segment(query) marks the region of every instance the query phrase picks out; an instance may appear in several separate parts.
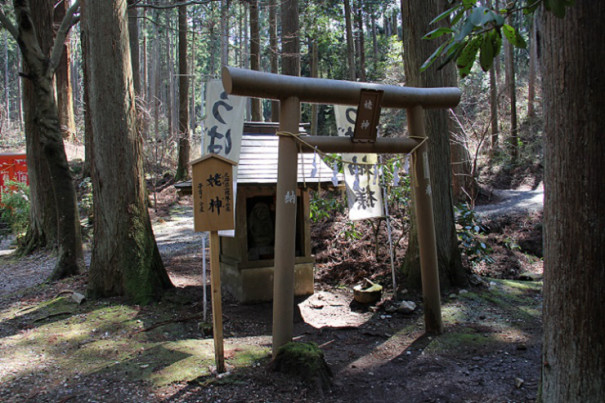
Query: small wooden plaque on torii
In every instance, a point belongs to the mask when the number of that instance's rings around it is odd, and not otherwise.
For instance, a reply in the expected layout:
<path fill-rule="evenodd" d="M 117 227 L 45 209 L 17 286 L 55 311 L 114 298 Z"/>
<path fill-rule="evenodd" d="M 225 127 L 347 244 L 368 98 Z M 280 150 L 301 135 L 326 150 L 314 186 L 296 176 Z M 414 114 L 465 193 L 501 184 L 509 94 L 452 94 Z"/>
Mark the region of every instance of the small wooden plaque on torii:
<path fill-rule="evenodd" d="M 378 90 L 362 89 L 360 92 L 360 98 L 357 110 L 357 115 L 353 137 L 350 139 L 354 142 L 375 142 L 377 137 L 377 127 L 379 123 L 381 108 L 381 102 L 384 91 Z"/>

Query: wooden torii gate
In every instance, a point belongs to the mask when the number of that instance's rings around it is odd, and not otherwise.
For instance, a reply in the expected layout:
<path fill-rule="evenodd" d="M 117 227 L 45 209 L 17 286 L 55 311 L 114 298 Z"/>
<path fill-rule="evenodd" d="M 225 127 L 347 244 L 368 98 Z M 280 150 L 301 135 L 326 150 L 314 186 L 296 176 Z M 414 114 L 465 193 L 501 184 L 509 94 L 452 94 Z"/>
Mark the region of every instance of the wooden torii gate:
<path fill-rule="evenodd" d="M 412 161 L 412 180 L 418 232 L 424 307 L 425 330 L 429 333 L 441 333 L 443 329 L 441 314 L 439 278 L 427 149 L 424 122 L 424 108 L 453 108 L 459 103 L 461 94 L 459 88 L 417 88 L 280 75 L 230 67 L 224 67 L 222 71 L 223 86 L 228 94 L 281 101 L 279 131 L 286 133 L 298 133 L 300 121 L 300 102 L 328 104 L 357 105 L 362 90 L 374 90 L 383 91 L 381 106 L 407 110 L 409 138 L 378 138 L 373 142 L 353 142 L 349 137 L 301 136 L 307 145 L 302 147 L 302 152 L 313 152 L 315 147 L 325 152 L 368 153 L 409 153 L 414 150 Z M 291 341 L 293 334 L 294 277 L 295 253 L 296 197 L 292 198 L 297 186 L 297 155 L 300 143 L 292 136 L 280 136 L 278 152 L 278 178 L 276 198 L 275 256 L 273 311 L 273 355 L 275 356 L 279 347 Z"/>

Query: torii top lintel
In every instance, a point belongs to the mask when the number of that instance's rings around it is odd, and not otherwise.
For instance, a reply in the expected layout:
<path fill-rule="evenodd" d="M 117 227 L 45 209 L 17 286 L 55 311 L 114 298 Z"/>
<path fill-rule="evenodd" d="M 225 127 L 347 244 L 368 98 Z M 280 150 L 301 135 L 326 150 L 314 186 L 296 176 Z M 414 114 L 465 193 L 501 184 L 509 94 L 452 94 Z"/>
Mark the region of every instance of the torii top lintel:
<path fill-rule="evenodd" d="M 256 98 L 282 100 L 290 97 L 297 97 L 300 102 L 328 104 L 357 105 L 361 89 L 384 90 L 381 106 L 385 108 L 410 108 L 418 106 L 425 108 L 452 108 L 458 105 L 461 95 L 460 89 L 454 87 L 434 88 L 419 88 L 338 80 L 281 75 L 231 67 L 223 67 L 222 72 L 223 86 L 228 94 L 244 96 Z"/>

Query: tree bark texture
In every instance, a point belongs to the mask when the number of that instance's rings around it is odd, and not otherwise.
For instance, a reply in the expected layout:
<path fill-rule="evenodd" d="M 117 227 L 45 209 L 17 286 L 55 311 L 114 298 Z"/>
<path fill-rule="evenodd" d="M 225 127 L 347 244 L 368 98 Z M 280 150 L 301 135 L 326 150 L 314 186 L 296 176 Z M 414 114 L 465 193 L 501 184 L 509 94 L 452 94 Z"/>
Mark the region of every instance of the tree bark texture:
<path fill-rule="evenodd" d="M 132 65 L 133 83 L 136 96 L 141 96 L 141 77 L 140 73 L 139 46 L 138 10 L 136 7 L 129 7 L 128 12 L 128 19 L 129 37 L 131 60 Z M 128 0 L 128 5 L 135 5 L 135 0 Z"/>
<path fill-rule="evenodd" d="M 237 34 L 235 41 L 237 45 L 236 51 L 234 53 L 234 65 L 241 68 L 247 68 L 244 61 L 243 52 L 244 54 L 243 43 L 243 28 L 244 24 L 243 19 L 244 19 L 243 14 L 245 9 L 244 5 L 240 2 L 235 8 L 236 9 L 235 14 L 236 18 Z"/>
<path fill-rule="evenodd" d="M 249 4 L 250 16 L 250 69 L 258 71 L 260 70 L 260 44 L 259 21 L 259 7 L 258 0 L 251 0 Z M 262 121 L 262 104 L 260 99 L 256 98 L 251 98 L 251 113 L 252 121 Z"/>
<path fill-rule="evenodd" d="M 78 67 L 78 64 L 82 58 L 81 53 L 81 47 L 71 40 L 69 46 L 72 57 L 70 59 L 70 73 L 73 98 L 74 112 L 78 110 L 82 107 L 81 95 L 82 91 L 81 89 L 80 74 Z"/>
<path fill-rule="evenodd" d="M 541 59 L 545 117 L 545 205 L 544 222 L 545 232 L 544 291 L 544 333 L 541 401 L 550 403 L 567 402 L 605 402 L 605 344 L 602 339 L 605 329 L 605 195 L 605 158 L 605 139 L 603 135 L 602 121 L 605 114 L 605 84 L 601 64 L 605 56 L 605 41 L 595 40 L 595 31 L 605 14 L 605 3 L 587 0 L 577 0 L 574 6 L 568 8 L 564 19 L 556 18 L 549 12 L 543 11 L 540 27 L 542 31 Z"/>
<path fill-rule="evenodd" d="M 69 44 L 69 36 L 66 36 L 60 63 L 55 73 L 57 94 L 57 102 L 59 114 L 59 120 L 62 133 L 64 139 L 74 141 L 76 133 L 74 113 L 71 73 L 71 52 Z M 54 25 L 55 29 L 59 27 L 70 6 L 68 0 L 63 0 L 55 6 L 54 13 Z"/>
<path fill-rule="evenodd" d="M 55 245 L 57 238 L 57 217 L 55 201 L 51 184 L 51 180 L 46 158 L 42 150 L 41 135 L 41 127 L 35 123 L 37 104 L 35 93 L 33 80 L 23 79 L 23 107 L 26 143 L 26 150 L 30 188 L 30 226 L 21 249 L 23 253 L 30 253 L 36 249 L 47 245 Z M 52 32 L 52 5 L 48 2 L 41 2 L 33 10 L 31 17 L 36 27 L 37 39 L 42 52 L 46 55 L 50 55 L 53 37 Z M 29 66 L 24 61 L 23 66 L 25 74 L 29 74 Z"/>
<path fill-rule="evenodd" d="M 379 55 L 377 35 L 376 17 L 375 10 L 372 8 L 370 12 L 371 29 L 372 37 L 372 50 L 373 56 L 372 60 L 373 66 L 373 71 L 375 75 L 378 69 Z"/>
<path fill-rule="evenodd" d="M 506 73 L 506 84 L 510 105 L 510 129 L 509 148 L 512 161 L 516 162 L 519 156 L 518 133 L 517 111 L 516 106 L 516 84 L 515 73 L 514 50 L 513 46 L 506 39 L 504 46 L 505 51 Z"/>
<path fill-rule="evenodd" d="M 27 121 L 31 131 L 29 141 L 33 142 L 28 146 L 28 165 L 32 163 L 31 169 L 34 174 L 32 192 L 43 192 L 36 197 L 37 201 L 53 204 L 54 211 L 46 210 L 46 206 L 33 206 L 34 213 L 54 214 L 54 218 L 46 217 L 39 223 L 43 225 L 54 224 L 55 228 L 41 228 L 47 236 L 57 241 L 58 251 L 58 259 L 50 278 L 56 280 L 79 272 L 82 253 L 79 216 L 77 206 L 76 195 L 64 148 L 54 90 L 52 64 L 49 52 L 42 49 L 50 50 L 52 43 L 47 42 L 52 36 L 52 9 L 45 0 L 33 1 L 35 14 L 33 15 L 28 1 L 15 1 L 14 5 L 17 22 L 18 36 L 18 43 L 22 53 L 27 72 L 26 85 L 31 87 L 26 93 L 29 98 L 27 105 Z M 41 180 L 48 180 L 50 184 L 50 195 L 46 186 L 39 187 Z"/>
<path fill-rule="evenodd" d="M 177 119 L 176 88 L 175 77 L 176 73 L 175 66 L 175 47 L 172 40 L 173 36 L 171 33 L 173 29 L 172 20 L 167 13 L 163 13 L 165 17 L 165 21 L 167 29 L 164 30 L 167 49 L 167 79 L 168 83 L 167 87 L 166 96 L 164 100 L 167 107 L 167 112 L 169 133 L 170 139 L 176 139 L 176 137 L 178 126 L 176 119 Z"/>
<path fill-rule="evenodd" d="M 221 33 L 220 34 L 221 63 L 221 67 L 228 65 L 229 61 L 229 23 L 228 19 L 229 13 L 230 0 L 221 0 L 221 8 L 220 29 Z"/>
<path fill-rule="evenodd" d="M 140 58 L 138 8 L 134 7 L 128 7 L 128 21 L 129 37 L 131 56 L 131 60 L 133 79 L 133 84 L 136 96 L 137 118 L 137 129 L 143 138 L 146 138 L 147 134 L 146 126 L 146 105 L 141 75 Z M 132 0 L 128 0 L 128 5 L 134 5 L 136 1 Z"/>
<path fill-rule="evenodd" d="M 126 0 L 107 0 L 102 2 L 88 0 L 84 9 L 84 20 L 87 24 L 89 57 L 89 99 L 92 112 L 93 138 L 93 170 L 94 238 L 88 289 L 90 297 L 101 297 L 123 295 L 138 303 L 146 303 L 159 297 L 164 290 L 172 286 L 164 267 L 153 234 L 147 209 L 144 182 L 142 140 L 136 129 L 136 112 L 129 46 Z"/>
<path fill-rule="evenodd" d="M 22 96 L 23 91 L 22 90 L 21 80 L 17 80 L 17 107 L 18 111 L 17 118 L 19 125 L 20 130 L 24 130 L 23 114 L 23 110 L 22 103 L 23 105 Z M 22 69 L 23 63 L 22 58 L 19 52 L 17 56 L 18 62 L 18 68 Z"/>
<path fill-rule="evenodd" d="M 535 99 L 536 95 L 535 92 L 537 77 L 537 46 L 536 23 L 536 18 L 535 15 L 531 22 L 530 36 L 529 41 L 529 62 L 528 85 L 528 108 L 527 112 L 528 118 L 535 118 Z"/>
<path fill-rule="evenodd" d="M 208 21 L 207 26 L 208 32 L 208 36 L 210 41 L 209 48 L 209 54 L 210 52 L 209 58 L 208 67 L 210 75 L 215 74 L 215 64 L 217 50 L 216 47 L 217 41 L 215 37 L 216 25 L 217 25 L 215 21 Z M 215 3 L 211 1 L 210 5 L 211 9 L 210 14 L 213 18 L 215 14 Z"/>
<path fill-rule="evenodd" d="M 496 78 L 495 68 L 491 68 L 489 72 L 490 86 L 490 115 L 491 137 L 491 141 L 490 154 L 493 156 L 496 151 L 498 147 L 499 128 L 498 115 L 498 86 Z"/>
<path fill-rule="evenodd" d="M 92 139 L 93 139 L 90 104 L 89 99 L 89 76 L 88 67 L 89 61 L 87 25 L 85 21 L 85 15 L 84 10 L 86 3 L 82 1 L 81 7 L 80 40 L 82 57 L 83 95 L 84 134 L 85 154 L 85 161 L 83 171 L 83 177 L 92 177 L 93 146 Z"/>
<path fill-rule="evenodd" d="M 243 21 L 243 22 L 240 40 L 240 50 L 241 64 L 242 68 L 250 68 L 250 51 L 249 47 L 250 41 L 249 35 L 250 31 L 249 24 L 249 16 L 248 9 L 244 3 L 240 3 L 240 15 Z"/>
<path fill-rule="evenodd" d="M 310 54 L 309 56 L 310 62 L 311 77 L 316 78 L 318 77 L 318 69 L 319 65 L 318 48 L 315 38 L 308 38 L 308 46 Z M 317 135 L 318 131 L 318 117 L 319 109 L 317 104 L 313 103 L 311 106 L 311 110 L 310 129 L 311 135 Z"/>
<path fill-rule="evenodd" d="M 282 38 L 282 52 L 281 56 L 282 64 L 282 74 L 300 76 L 300 52 L 299 29 L 299 19 L 298 0 L 284 0 L 281 4 Z"/>
<path fill-rule="evenodd" d="M 359 0 L 357 4 L 356 17 L 357 21 L 358 39 L 359 70 L 359 75 L 360 81 L 365 82 L 367 81 L 366 72 L 365 42 L 364 23 L 363 1 Z"/>
<path fill-rule="evenodd" d="M 6 29 L 3 31 L 4 47 L 4 86 L 5 118 L 8 126 L 10 126 L 11 118 L 10 99 L 9 62 L 9 56 L 8 33 Z"/>
<path fill-rule="evenodd" d="M 159 29 L 158 24 L 153 24 L 153 38 L 151 63 L 150 86 L 150 99 L 152 100 L 153 110 L 154 132 L 154 140 L 156 149 L 160 139 L 159 120 L 161 102 L 160 87 L 160 82 L 159 78 L 160 74 L 160 51 L 161 43 L 159 35 Z M 156 9 L 153 17 L 159 18 Z"/>
<path fill-rule="evenodd" d="M 467 281 L 467 273 L 462 265 L 460 252 L 458 248 L 453 209 L 449 132 L 452 124 L 447 110 L 427 110 L 425 114 L 425 125 L 428 138 L 429 166 L 433 199 L 433 212 L 435 220 L 438 261 L 441 290 L 446 290 L 453 285 L 464 285 Z M 450 64 L 440 70 L 434 65 L 420 74 L 420 66 L 440 44 L 420 39 L 425 35 L 430 21 L 449 7 L 447 0 L 402 0 L 401 7 L 403 14 L 404 57 L 406 85 L 416 87 L 437 87 L 456 86 L 456 68 Z M 420 288 L 420 271 L 418 242 L 415 217 L 412 217 L 409 243 L 403 269 L 406 275 L 408 286 Z"/>
<path fill-rule="evenodd" d="M 187 33 L 188 29 L 187 14 L 187 6 L 180 6 L 178 11 L 179 33 L 179 39 L 178 43 L 179 53 L 179 127 L 178 154 L 178 163 L 175 178 L 177 181 L 189 179 L 190 140 L 189 111 L 189 91 L 188 48 L 188 42 Z"/>
<path fill-rule="evenodd" d="M 495 71 L 496 81 L 499 84 L 501 81 L 501 62 L 500 64 L 501 55 L 499 54 L 494 58 L 493 69 Z M 494 9 L 499 11 L 500 7 L 500 0 L 494 0 Z M 490 1 L 487 5 L 488 7 L 492 7 L 491 6 L 491 0 Z"/>
<path fill-rule="evenodd" d="M 195 83 L 196 79 L 195 75 L 196 57 L 196 31 L 197 27 L 195 18 L 192 21 L 192 31 L 191 33 L 192 37 L 190 43 L 189 59 L 188 72 L 190 78 L 189 82 L 190 86 L 189 95 L 189 130 L 194 134 L 196 127 L 197 123 L 195 107 L 196 97 L 196 87 Z"/>
<path fill-rule="evenodd" d="M 148 10 L 144 9 L 142 19 L 142 30 L 143 34 L 141 56 L 140 60 L 142 64 L 141 73 L 141 89 L 143 97 L 145 104 L 146 110 L 149 103 L 149 98 L 148 94 L 149 88 L 149 73 L 148 52 L 147 39 L 148 35 L 147 24 L 147 11 Z M 148 127 L 149 123 L 146 117 L 144 127 L 144 135 L 146 136 L 148 131 Z"/>
<path fill-rule="evenodd" d="M 348 79 L 352 81 L 356 81 L 355 54 L 355 49 L 353 37 L 351 10 L 350 0 L 344 0 L 345 22 L 346 37 L 348 70 Z"/>
<path fill-rule="evenodd" d="M 277 74 L 278 72 L 278 51 L 277 28 L 277 0 L 269 0 L 269 35 L 270 57 L 271 72 Z M 271 101 L 271 122 L 279 122 L 279 101 Z"/>

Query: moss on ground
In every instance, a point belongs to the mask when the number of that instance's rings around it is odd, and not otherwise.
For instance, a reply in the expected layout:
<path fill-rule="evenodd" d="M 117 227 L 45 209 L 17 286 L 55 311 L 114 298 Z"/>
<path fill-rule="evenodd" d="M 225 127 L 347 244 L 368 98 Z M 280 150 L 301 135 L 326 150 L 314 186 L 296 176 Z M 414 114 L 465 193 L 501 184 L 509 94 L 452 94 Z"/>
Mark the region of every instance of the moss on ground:
<path fill-rule="evenodd" d="M 472 329 L 462 329 L 462 332 L 447 333 L 433 339 L 429 345 L 424 349 L 425 353 L 433 353 L 437 354 L 454 350 L 467 349 L 480 349 L 487 348 L 499 342 L 498 340 L 490 335 L 478 334 Z"/>
<path fill-rule="evenodd" d="M 175 382 L 185 382 L 210 375 L 214 364 L 214 345 L 212 339 L 194 338 L 185 335 L 183 323 L 169 323 L 175 316 L 174 308 L 168 304 L 143 311 L 137 306 L 112 302 L 107 300 L 91 302 L 78 305 L 69 298 L 62 296 L 29 305 L 13 306 L 0 310 L 0 325 L 12 325 L 19 322 L 21 326 L 29 326 L 28 332 L 13 332 L 14 334 L 3 334 L 0 361 L 19 369 L 3 379 L 8 382 L 21 376 L 32 373 L 29 364 L 49 360 L 60 373 L 59 377 L 67 378 L 98 373 L 132 381 L 143 380 L 160 387 Z M 266 347 L 226 343 L 226 364 L 233 369 L 252 367 L 260 361 L 267 361 L 271 350 Z M 166 322 L 167 324 L 153 328 L 155 324 Z"/>
<path fill-rule="evenodd" d="M 479 289 L 459 294 L 454 298 L 449 299 L 442 307 L 442 316 L 447 333 L 434 338 L 424 351 L 427 353 L 439 354 L 454 350 L 464 349 L 479 350 L 496 348 L 496 345 L 504 341 L 498 331 L 504 331 L 508 334 L 514 334 L 523 335 L 526 326 L 531 326 L 541 314 L 541 305 L 539 294 L 542 286 L 541 282 L 534 282 L 491 279 L 492 285 L 489 289 Z"/>
<path fill-rule="evenodd" d="M 323 351 L 314 343 L 290 342 L 280 347 L 272 363 L 272 369 L 284 373 L 297 376 L 311 386 L 319 386 L 325 389 L 331 385 L 331 379 L 332 374 L 330 369 L 325 361 Z"/>
<path fill-rule="evenodd" d="M 0 372 L 4 383 L 39 371 L 39 362 L 44 364 L 43 374 L 54 379 L 71 379 L 77 376 L 95 374 L 132 381 L 143 381 L 154 387 L 162 387 L 173 383 L 188 382 L 203 384 L 219 382 L 232 383 L 242 382 L 260 365 L 269 361 L 270 350 L 267 346 L 249 345 L 246 341 L 234 338 L 226 339 L 225 348 L 226 363 L 231 375 L 219 379 L 213 376 L 214 360 L 214 346 L 211 338 L 204 338 L 196 320 L 176 321 L 192 314 L 180 305 L 164 302 L 143 307 L 126 304 L 117 299 L 90 301 L 78 305 L 65 295 L 39 302 L 23 301 L 0 308 L 0 362 L 12 372 Z M 541 283 L 509 280 L 490 280 L 495 284 L 489 289 L 475 289 L 448 300 L 443 305 L 442 310 L 446 333 L 429 341 L 424 351 L 433 354 L 443 354 L 456 349 L 492 349 L 499 343 L 508 342 L 502 338 L 500 329 L 523 338 L 525 319 L 534 324 L 540 315 L 540 298 Z M 292 373 L 310 382 L 313 388 L 329 382 L 329 369 L 325 363 L 322 350 L 313 344 L 292 343 L 284 349 L 289 350 L 287 366 L 295 369 Z M 411 344 L 422 329 L 423 320 L 419 319 L 401 329 L 394 330 L 394 335 L 383 343 L 383 348 L 400 340 L 400 346 Z M 324 370 L 324 379 L 316 377 Z"/>

